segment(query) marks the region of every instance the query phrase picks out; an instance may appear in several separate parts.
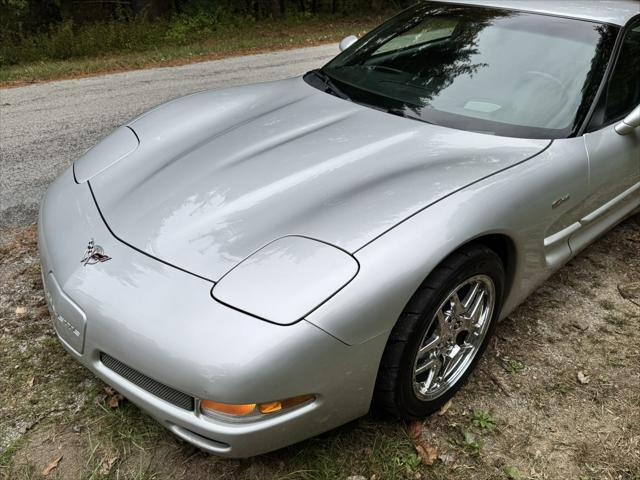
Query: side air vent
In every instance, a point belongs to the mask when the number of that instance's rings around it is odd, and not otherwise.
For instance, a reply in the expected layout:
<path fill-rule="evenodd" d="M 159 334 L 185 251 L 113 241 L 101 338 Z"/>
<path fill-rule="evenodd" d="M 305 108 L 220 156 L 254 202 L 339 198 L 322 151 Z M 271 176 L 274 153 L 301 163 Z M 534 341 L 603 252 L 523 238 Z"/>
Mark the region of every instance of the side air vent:
<path fill-rule="evenodd" d="M 158 397 L 182 409 L 194 411 L 194 398 L 154 380 L 124 364 L 118 360 L 104 353 L 100 353 L 100 359 L 102 364 L 122 377 L 141 388 Z"/>

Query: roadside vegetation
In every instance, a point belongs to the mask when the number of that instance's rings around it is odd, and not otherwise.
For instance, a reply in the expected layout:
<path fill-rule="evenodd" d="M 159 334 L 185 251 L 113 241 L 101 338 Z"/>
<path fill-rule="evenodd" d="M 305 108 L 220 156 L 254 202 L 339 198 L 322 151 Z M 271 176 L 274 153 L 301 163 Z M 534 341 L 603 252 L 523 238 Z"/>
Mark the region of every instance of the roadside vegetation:
<path fill-rule="evenodd" d="M 73 360 L 56 341 L 42 293 L 34 227 L 0 230 L 0 478 L 13 479 L 150 480 L 237 479 L 446 480 L 603 479 L 640 480 L 640 214 L 629 219 L 561 270 L 500 326 L 476 372 L 451 402 L 425 421 L 406 424 L 376 412 L 336 430 L 279 451 L 251 459 L 227 460 L 203 453 L 177 439 Z"/>
<path fill-rule="evenodd" d="M 139 22 L 140 29 L 128 24 L 103 24 L 86 27 L 73 34 L 64 31 L 60 32 L 60 38 L 43 34 L 31 43 L 16 48 L 13 53 L 18 52 L 18 61 L 14 63 L 0 63 L 0 87 L 14 86 L 41 81 L 78 77 L 150 67 L 171 66 L 232 56 L 311 46 L 338 41 L 348 35 L 364 33 L 379 23 L 382 17 L 369 16 L 362 19 L 347 18 L 335 19 L 324 17 L 298 18 L 285 20 L 271 20 L 258 25 L 220 26 L 200 34 L 190 31 L 178 33 L 181 40 L 172 39 L 169 35 L 174 27 L 169 22 L 163 27 L 151 23 Z M 106 37 L 99 31 L 115 37 L 109 48 L 99 43 Z M 73 52 L 68 55 L 57 55 L 56 49 Z M 43 55 L 47 48 L 51 49 L 54 53 Z M 42 56 L 36 60 L 27 59 Z"/>
<path fill-rule="evenodd" d="M 162 65 L 173 65 L 227 56 L 335 42 L 350 34 L 362 34 L 411 1 L 366 2 L 361 0 L 322 1 L 318 0 L 252 0 L 241 2 L 226 0 L 97 0 L 85 1 L 63 0 L 2 0 L 0 4 L 0 86 Z"/>

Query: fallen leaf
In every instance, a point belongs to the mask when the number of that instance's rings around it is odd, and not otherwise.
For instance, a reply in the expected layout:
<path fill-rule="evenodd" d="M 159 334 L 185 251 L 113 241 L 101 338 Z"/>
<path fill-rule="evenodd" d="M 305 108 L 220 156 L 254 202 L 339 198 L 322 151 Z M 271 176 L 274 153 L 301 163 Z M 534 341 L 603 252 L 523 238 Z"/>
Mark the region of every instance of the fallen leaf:
<path fill-rule="evenodd" d="M 114 457 L 107 459 L 103 459 L 99 468 L 98 473 L 100 475 L 108 475 L 110 472 L 113 465 L 118 459 L 118 457 Z"/>
<path fill-rule="evenodd" d="M 438 412 L 439 417 L 440 416 L 445 415 L 452 405 L 452 400 L 448 400 L 440 409 Z"/>
<path fill-rule="evenodd" d="M 425 465 L 432 465 L 438 457 L 438 452 L 437 447 L 430 446 L 424 443 L 416 444 L 416 451 Z"/>
<path fill-rule="evenodd" d="M 581 371 L 580 370 L 577 374 L 577 378 L 580 383 L 583 384 L 588 384 L 590 380 L 590 378 Z"/>
<path fill-rule="evenodd" d="M 15 310 L 16 315 L 22 316 L 23 315 L 27 313 L 27 308 L 23 306 L 17 306 Z"/>
<path fill-rule="evenodd" d="M 110 386 L 106 386 L 102 389 L 106 395 L 104 399 L 109 407 L 114 408 L 119 407 L 120 402 L 125 398 Z M 96 397 L 96 402 L 99 403 L 99 397 L 100 396 Z"/>
<path fill-rule="evenodd" d="M 407 432 L 411 440 L 416 441 L 421 437 L 423 424 L 421 421 L 413 421 L 408 424 L 407 428 Z"/>
<path fill-rule="evenodd" d="M 63 455 L 61 455 L 47 465 L 46 467 L 42 472 L 42 476 L 46 477 L 47 476 L 56 468 L 57 468 L 59 464 L 63 457 Z"/>
<path fill-rule="evenodd" d="M 119 404 L 124 398 L 121 394 L 113 394 L 108 400 L 108 406 L 112 408 L 118 408 Z"/>

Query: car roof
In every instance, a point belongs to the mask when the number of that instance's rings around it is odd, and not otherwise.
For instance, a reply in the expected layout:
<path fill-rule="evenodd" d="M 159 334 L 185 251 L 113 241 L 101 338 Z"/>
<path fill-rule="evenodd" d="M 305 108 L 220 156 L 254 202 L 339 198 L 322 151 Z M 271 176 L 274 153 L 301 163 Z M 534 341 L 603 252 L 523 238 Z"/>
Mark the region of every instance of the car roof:
<path fill-rule="evenodd" d="M 619 25 L 624 25 L 633 17 L 640 14 L 640 0 L 432 0 L 438 2 L 484 6 L 539 13 Z"/>

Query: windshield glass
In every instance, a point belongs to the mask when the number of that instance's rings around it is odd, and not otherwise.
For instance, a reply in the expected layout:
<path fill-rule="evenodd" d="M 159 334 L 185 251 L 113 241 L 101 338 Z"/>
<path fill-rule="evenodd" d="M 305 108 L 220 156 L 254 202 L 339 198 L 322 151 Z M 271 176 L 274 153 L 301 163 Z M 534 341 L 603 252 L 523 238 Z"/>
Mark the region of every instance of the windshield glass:
<path fill-rule="evenodd" d="M 561 138 L 573 135 L 585 117 L 604 74 L 619 28 L 585 21 L 499 9 L 428 2 L 405 11 L 367 35 L 320 70 L 306 77 L 310 84 L 358 103 L 438 125 L 500 135 L 533 138 Z"/>

